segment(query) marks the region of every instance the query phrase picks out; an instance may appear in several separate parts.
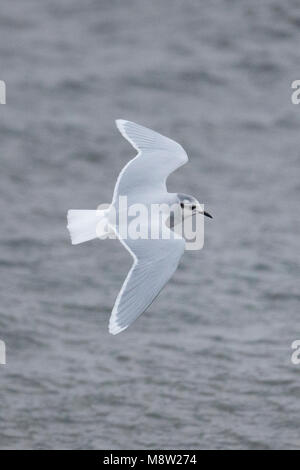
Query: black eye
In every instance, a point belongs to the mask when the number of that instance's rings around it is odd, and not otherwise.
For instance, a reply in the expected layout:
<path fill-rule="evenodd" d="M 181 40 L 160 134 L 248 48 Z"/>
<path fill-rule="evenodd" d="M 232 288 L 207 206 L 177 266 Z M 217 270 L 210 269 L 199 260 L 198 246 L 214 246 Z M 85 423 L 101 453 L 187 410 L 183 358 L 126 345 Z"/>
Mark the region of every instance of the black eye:
<path fill-rule="evenodd" d="M 192 210 L 195 210 L 196 209 L 196 205 L 192 205 Z"/>
<path fill-rule="evenodd" d="M 180 204 L 181 209 L 182 208 L 184 208 L 184 203 L 182 201 Z"/>

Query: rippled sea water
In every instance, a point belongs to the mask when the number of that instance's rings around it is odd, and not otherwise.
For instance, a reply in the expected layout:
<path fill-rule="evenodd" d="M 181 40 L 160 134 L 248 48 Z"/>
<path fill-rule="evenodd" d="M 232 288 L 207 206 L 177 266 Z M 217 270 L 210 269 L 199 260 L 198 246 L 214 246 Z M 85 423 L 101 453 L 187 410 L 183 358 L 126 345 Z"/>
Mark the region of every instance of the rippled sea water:
<path fill-rule="evenodd" d="M 293 0 L 240 1 L 148 0 L 51 0 L 5 1 L 1 4 L 0 33 L 1 78 L 7 84 L 7 105 L 0 105 L 0 133 L 1 151 L 0 190 L 1 227 L 0 234 L 0 338 L 7 343 L 7 366 L 0 366 L 0 449 L 300 449 L 300 367 L 291 363 L 291 342 L 300 338 L 299 245 L 300 154 L 299 139 L 300 107 L 291 103 L 291 82 L 299 77 L 300 6 Z M 71 246 L 66 228 L 66 213 L 69 208 L 92 209 L 102 202 L 110 202 L 117 174 L 135 152 L 115 129 L 114 118 L 124 118 L 149 126 L 181 142 L 191 161 L 168 179 L 169 190 L 194 194 L 215 217 L 205 225 L 205 245 L 203 251 L 186 253 L 176 274 L 149 309 L 129 330 L 113 338 L 107 330 L 110 311 L 132 259 L 117 241 L 95 241 L 79 246 Z"/>

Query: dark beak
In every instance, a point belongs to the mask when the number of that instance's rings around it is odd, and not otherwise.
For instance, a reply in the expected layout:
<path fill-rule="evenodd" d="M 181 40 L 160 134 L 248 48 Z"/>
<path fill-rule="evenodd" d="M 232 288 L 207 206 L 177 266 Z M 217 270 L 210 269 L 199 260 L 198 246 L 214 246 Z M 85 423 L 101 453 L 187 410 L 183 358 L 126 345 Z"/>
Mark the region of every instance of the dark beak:
<path fill-rule="evenodd" d="M 211 218 L 213 218 L 208 212 L 204 211 L 203 214 L 208 217 Z"/>

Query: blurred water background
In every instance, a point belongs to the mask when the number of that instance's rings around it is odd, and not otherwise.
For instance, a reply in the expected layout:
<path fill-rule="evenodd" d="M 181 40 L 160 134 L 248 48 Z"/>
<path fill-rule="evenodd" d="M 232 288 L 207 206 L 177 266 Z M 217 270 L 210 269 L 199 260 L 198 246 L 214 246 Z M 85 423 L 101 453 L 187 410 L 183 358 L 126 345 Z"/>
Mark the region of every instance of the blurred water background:
<path fill-rule="evenodd" d="M 7 343 L 7 366 L 0 366 L 0 449 L 281 449 L 300 448 L 300 366 L 291 364 L 291 342 L 300 338 L 299 245 L 299 152 L 300 107 L 291 104 L 291 82 L 299 78 L 300 4 L 295 0 L 236 0 L 186 1 L 172 0 L 47 0 L 5 1 L 1 2 L 0 35 L 1 78 L 7 84 L 7 104 L 0 107 L 0 139 L 1 145 L 0 196 L 1 218 L 0 245 L 0 338 Z M 191 161 L 168 179 L 169 190 L 195 195 L 215 217 L 206 221 L 204 250 L 186 253 L 176 274 L 147 312 L 129 330 L 114 338 L 106 331 L 112 306 L 132 260 L 118 241 L 96 241 L 71 247 L 66 227 L 67 209 L 94 209 L 99 203 L 110 202 L 118 172 L 135 153 L 114 127 L 115 118 L 130 119 L 178 140 L 188 152 Z"/>

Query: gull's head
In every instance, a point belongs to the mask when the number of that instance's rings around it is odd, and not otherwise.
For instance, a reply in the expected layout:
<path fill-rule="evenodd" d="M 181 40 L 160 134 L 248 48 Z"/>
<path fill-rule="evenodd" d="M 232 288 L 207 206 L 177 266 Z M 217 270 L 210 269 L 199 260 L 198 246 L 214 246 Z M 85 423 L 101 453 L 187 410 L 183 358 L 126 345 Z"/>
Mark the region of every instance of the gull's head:
<path fill-rule="evenodd" d="M 197 200 L 195 197 L 188 195 L 180 193 L 177 194 L 179 204 L 184 218 L 191 216 L 197 213 L 199 213 L 210 218 L 213 218 L 208 212 L 204 211 L 203 207 L 201 205 Z"/>

